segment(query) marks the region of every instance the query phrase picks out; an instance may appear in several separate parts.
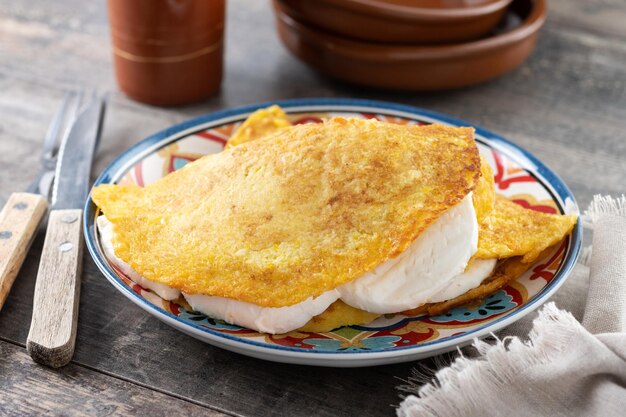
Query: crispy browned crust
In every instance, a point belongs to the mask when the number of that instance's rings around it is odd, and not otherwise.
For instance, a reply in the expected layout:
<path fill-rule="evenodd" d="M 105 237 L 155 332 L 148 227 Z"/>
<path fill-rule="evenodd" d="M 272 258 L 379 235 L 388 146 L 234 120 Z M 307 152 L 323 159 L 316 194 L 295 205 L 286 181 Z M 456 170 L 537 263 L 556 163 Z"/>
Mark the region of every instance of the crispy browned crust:
<path fill-rule="evenodd" d="M 91 196 L 115 227 L 115 254 L 147 279 L 190 293 L 225 297 L 267 307 L 281 307 L 295 304 L 323 293 L 360 276 L 405 250 L 422 231 L 475 188 L 480 172 L 478 151 L 473 139 L 473 129 L 442 126 L 403 126 L 371 120 L 334 118 L 322 124 L 308 124 L 288 127 L 273 135 L 235 146 L 221 153 L 204 157 L 144 188 L 104 185 L 95 188 Z"/>

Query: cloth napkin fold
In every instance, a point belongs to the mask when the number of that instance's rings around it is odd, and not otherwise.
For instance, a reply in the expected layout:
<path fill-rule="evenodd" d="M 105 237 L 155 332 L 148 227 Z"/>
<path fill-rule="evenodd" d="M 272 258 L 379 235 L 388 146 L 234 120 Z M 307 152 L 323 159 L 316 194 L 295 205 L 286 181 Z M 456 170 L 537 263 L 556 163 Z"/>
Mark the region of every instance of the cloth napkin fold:
<path fill-rule="evenodd" d="M 618 198 L 596 196 L 583 217 L 584 225 L 594 230 L 592 247 L 585 250 L 572 275 L 549 303 L 538 312 L 532 314 L 501 331 L 495 343 L 475 340 L 472 350 L 465 349 L 450 365 L 437 371 L 432 381 L 422 386 L 424 375 L 418 370 L 401 389 L 409 394 L 396 409 L 398 417 L 437 416 L 445 417 L 464 416 L 599 416 L 606 417 L 626 415 L 626 197 Z"/>

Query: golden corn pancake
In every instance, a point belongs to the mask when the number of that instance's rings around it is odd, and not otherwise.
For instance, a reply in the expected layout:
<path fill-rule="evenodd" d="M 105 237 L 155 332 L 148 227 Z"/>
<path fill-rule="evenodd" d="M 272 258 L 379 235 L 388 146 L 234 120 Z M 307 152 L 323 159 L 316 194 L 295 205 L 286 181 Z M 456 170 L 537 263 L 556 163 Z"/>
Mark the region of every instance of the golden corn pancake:
<path fill-rule="evenodd" d="M 339 300 L 332 304 L 321 314 L 312 318 L 309 322 L 299 329 L 300 331 L 311 332 L 326 332 L 343 326 L 365 324 L 369 323 L 378 317 L 378 314 L 372 313 L 352 307 Z"/>
<path fill-rule="evenodd" d="M 478 153 L 471 128 L 399 125 L 371 120 L 333 118 L 322 123 L 292 126 L 282 108 L 274 106 L 253 112 L 228 141 L 225 151 L 200 159 L 146 187 L 103 185 L 94 188 L 91 196 L 115 231 L 110 236 L 111 256 L 150 283 L 158 283 L 179 291 L 169 297 L 214 317 L 273 334 L 293 330 L 321 332 L 347 325 L 367 324 L 384 313 L 441 314 L 458 305 L 478 302 L 523 274 L 539 256 L 547 253 L 573 229 L 578 217 L 534 212 L 496 195 L 492 168 Z M 424 287 L 438 288 L 415 299 L 422 300 L 391 311 L 384 294 L 402 298 L 407 291 L 424 291 Z M 438 271 L 448 273 L 456 255 L 465 257 L 450 286 L 439 288 Z M 432 267 L 432 271 L 421 275 L 417 265 Z M 413 272 L 423 281 L 417 287 L 411 281 Z"/>
<path fill-rule="evenodd" d="M 286 114 L 279 106 L 274 105 L 268 108 L 258 110 L 251 114 L 228 140 L 226 146 L 227 147 L 235 146 L 267 135 L 281 130 L 283 128 L 291 126 Z"/>
<path fill-rule="evenodd" d="M 481 176 L 473 193 L 473 204 L 476 211 L 477 218 L 479 221 L 490 215 L 495 205 L 495 190 L 494 177 L 490 166 L 481 154 Z"/>
<path fill-rule="evenodd" d="M 570 233 L 576 223 L 577 219 L 576 215 L 565 215 L 547 214 L 527 209 L 502 197 L 497 197 L 494 211 L 480 222 L 480 230 L 477 257 L 482 258 L 506 258 L 516 256 L 522 256 L 522 262 L 531 263 L 535 261 L 543 250 L 557 243 Z"/>
<path fill-rule="evenodd" d="M 359 276 L 403 252 L 423 230 L 475 188 L 480 174 L 480 161 L 471 128 L 453 128 L 435 125 L 419 127 L 395 125 L 369 120 L 335 118 L 320 124 L 299 125 L 283 129 L 279 133 L 235 146 L 220 153 L 206 156 L 144 188 L 132 186 L 102 185 L 93 189 L 92 198 L 115 228 L 114 248 L 117 256 L 145 278 L 189 293 L 225 297 L 265 307 L 289 306 L 319 295 Z"/>

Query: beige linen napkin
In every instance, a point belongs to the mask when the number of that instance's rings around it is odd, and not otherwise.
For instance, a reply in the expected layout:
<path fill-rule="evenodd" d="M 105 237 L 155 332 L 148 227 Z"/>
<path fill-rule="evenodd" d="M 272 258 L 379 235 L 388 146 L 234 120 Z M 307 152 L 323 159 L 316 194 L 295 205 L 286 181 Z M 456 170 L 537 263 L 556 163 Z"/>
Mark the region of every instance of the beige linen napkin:
<path fill-rule="evenodd" d="M 583 217 L 589 227 L 593 228 L 593 250 L 587 249 L 568 280 L 548 304 L 540 310 L 504 329 L 494 343 L 475 340 L 472 351 L 464 350 L 451 365 L 438 371 L 431 382 L 420 386 L 424 378 L 423 373 L 416 371 L 402 390 L 409 393 L 396 410 L 399 417 L 436 416 L 446 417 L 463 416 L 603 416 L 626 416 L 626 197 L 615 198 L 596 196 Z"/>

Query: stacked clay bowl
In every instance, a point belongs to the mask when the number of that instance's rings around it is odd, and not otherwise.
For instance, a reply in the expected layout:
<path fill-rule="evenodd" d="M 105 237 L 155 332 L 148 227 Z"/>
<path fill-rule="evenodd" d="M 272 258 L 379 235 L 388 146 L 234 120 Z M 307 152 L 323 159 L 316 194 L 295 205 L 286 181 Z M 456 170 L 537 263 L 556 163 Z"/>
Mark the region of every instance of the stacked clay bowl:
<path fill-rule="evenodd" d="M 483 82 L 512 70 L 526 60 L 534 48 L 538 32 L 546 17 L 546 0 L 274 0 L 278 34 L 285 46 L 298 58 L 325 74 L 353 83 L 387 89 L 410 91 L 442 90 L 461 87 Z"/>

